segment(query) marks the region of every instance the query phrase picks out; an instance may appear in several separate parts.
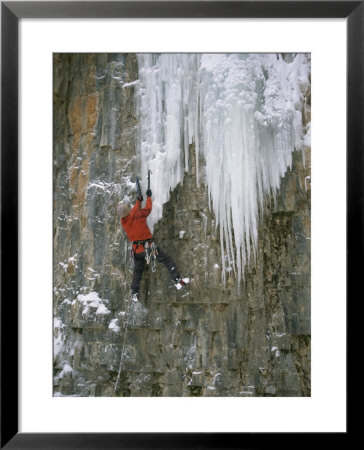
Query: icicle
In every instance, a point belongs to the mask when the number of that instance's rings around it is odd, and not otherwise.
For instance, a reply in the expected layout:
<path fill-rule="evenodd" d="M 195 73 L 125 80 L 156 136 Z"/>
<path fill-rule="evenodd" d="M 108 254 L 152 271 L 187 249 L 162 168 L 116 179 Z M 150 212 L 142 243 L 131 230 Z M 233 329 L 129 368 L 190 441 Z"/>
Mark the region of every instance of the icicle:
<path fill-rule="evenodd" d="M 246 264 L 257 255 L 258 222 L 268 194 L 273 194 L 274 199 L 282 178 L 292 163 L 292 153 L 294 149 L 301 150 L 310 143 L 310 124 L 305 125 L 308 132 L 305 137 L 302 127 L 303 93 L 309 86 L 309 75 L 310 65 L 308 55 L 298 54 L 285 59 L 275 54 L 163 54 L 159 55 L 139 55 L 139 81 L 137 99 L 137 112 L 139 116 L 139 144 L 141 161 L 142 179 L 150 168 L 153 173 L 153 184 L 154 208 L 149 220 L 150 227 L 161 218 L 163 205 L 169 198 L 169 193 L 183 178 L 184 171 L 190 170 L 189 147 L 194 142 L 195 150 L 196 182 L 200 186 L 200 160 L 205 162 L 204 181 L 208 187 L 209 205 L 215 216 L 216 226 L 220 226 L 222 262 L 222 281 L 226 280 L 226 271 L 232 269 L 236 272 L 239 284 Z"/>

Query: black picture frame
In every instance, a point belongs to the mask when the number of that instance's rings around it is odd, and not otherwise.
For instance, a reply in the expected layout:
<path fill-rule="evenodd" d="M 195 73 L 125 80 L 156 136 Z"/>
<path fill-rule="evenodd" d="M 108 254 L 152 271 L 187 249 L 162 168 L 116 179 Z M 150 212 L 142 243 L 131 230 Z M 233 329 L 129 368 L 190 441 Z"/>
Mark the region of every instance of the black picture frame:
<path fill-rule="evenodd" d="M 86 1 L 82 2 L 10 1 L 1 2 L 1 448 L 18 449 L 51 449 L 164 448 L 262 448 L 264 439 L 272 444 L 272 435 L 265 433 L 59 433 L 18 433 L 18 325 L 11 319 L 18 316 L 18 209 L 18 23 L 20 18 L 238 18 L 347 18 L 347 228 L 347 302 L 357 292 L 363 272 L 362 244 L 363 226 L 363 191 L 364 89 L 364 1 L 328 1 L 176 1 L 171 2 L 155 1 Z M 284 447 L 290 441 L 298 443 L 296 434 L 279 434 L 280 447 Z M 348 436 L 349 428 L 346 433 L 338 433 L 335 437 L 337 443 Z M 300 437 L 300 445 L 309 437 L 308 433 Z"/>

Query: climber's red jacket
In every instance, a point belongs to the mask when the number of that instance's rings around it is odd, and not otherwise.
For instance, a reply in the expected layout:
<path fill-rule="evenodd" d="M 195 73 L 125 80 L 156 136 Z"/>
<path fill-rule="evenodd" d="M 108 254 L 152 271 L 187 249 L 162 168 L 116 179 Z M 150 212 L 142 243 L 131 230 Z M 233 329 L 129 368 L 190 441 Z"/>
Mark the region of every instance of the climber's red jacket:
<path fill-rule="evenodd" d="M 121 219 L 121 224 L 128 237 L 131 242 L 136 241 L 140 241 L 150 239 L 153 237 L 148 227 L 146 220 L 151 212 L 152 208 L 152 202 L 151 197 L 147 197 L 146 203 L 145 207 L 141 209 L 141 203 L 138 199 L 130 212 L 127 216 Z M 134 244 L 132 249 L 137 253 L 144 252 L 144 247 L 141 245 L 137 246 L 138 245 Z"/>

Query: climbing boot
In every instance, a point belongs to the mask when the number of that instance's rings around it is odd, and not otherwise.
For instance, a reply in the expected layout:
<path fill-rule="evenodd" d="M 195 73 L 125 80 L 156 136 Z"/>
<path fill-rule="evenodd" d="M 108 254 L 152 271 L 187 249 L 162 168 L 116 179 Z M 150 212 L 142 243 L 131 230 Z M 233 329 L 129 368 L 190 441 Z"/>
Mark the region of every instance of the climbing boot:
<path fill-rule="evenodd" d="M 175 286 L 177 290 L 179 290 L 183 287 L 187 285 L 190 281 L 190 279 L 188 278 L 183 278 L 179 277 L 175 279 Z"/>
<path fill-rule="evenodd" d="M 132 292 L 132 301 L 137 302 L 141 300 L 140 297 L 139 293 L 137 292 Z"/>

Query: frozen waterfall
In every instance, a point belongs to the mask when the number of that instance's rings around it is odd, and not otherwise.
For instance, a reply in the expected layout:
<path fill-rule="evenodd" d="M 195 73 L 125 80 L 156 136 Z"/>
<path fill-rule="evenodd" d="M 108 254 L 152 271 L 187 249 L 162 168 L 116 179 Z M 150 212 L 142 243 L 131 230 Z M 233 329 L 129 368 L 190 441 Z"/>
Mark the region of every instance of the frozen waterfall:
<path fill-rule="evenodd" d="M 152 171 L 154 208 L 149 223 L 151 227 L 161 218 L 163 205 L 169 198 L 169 191 L 183 180 L 184 172 L 190 169 L 188 146 L 194 143 L 196 166 L 202 160 L 205 165 L 197 170 L 197 183 L 207 184 L 211 208 L 216 218 L 216 226 L 219 226 L 222 256 L 222 278 L 225 283 L 225 270 L 233 268 L 240 284 L 245 266 L 257 252 L 258 218 L 263 209 L 266 194 L 275 194 L 280 184 L 280 180 L 291 166 L 293 149 L 299 150 L 309 143 L 309 135 L 302 125 L 303 93 L 309 85 L 310 57 L 306 54 L 290 55 L 284 58 L 276 54 L 139 54 L 138 58 L 140 83 L 137 91 L 137 112 L 140 121 L 138 146 L 141 158 L 141 176 L 145 180 L 148 168 Z"/>

